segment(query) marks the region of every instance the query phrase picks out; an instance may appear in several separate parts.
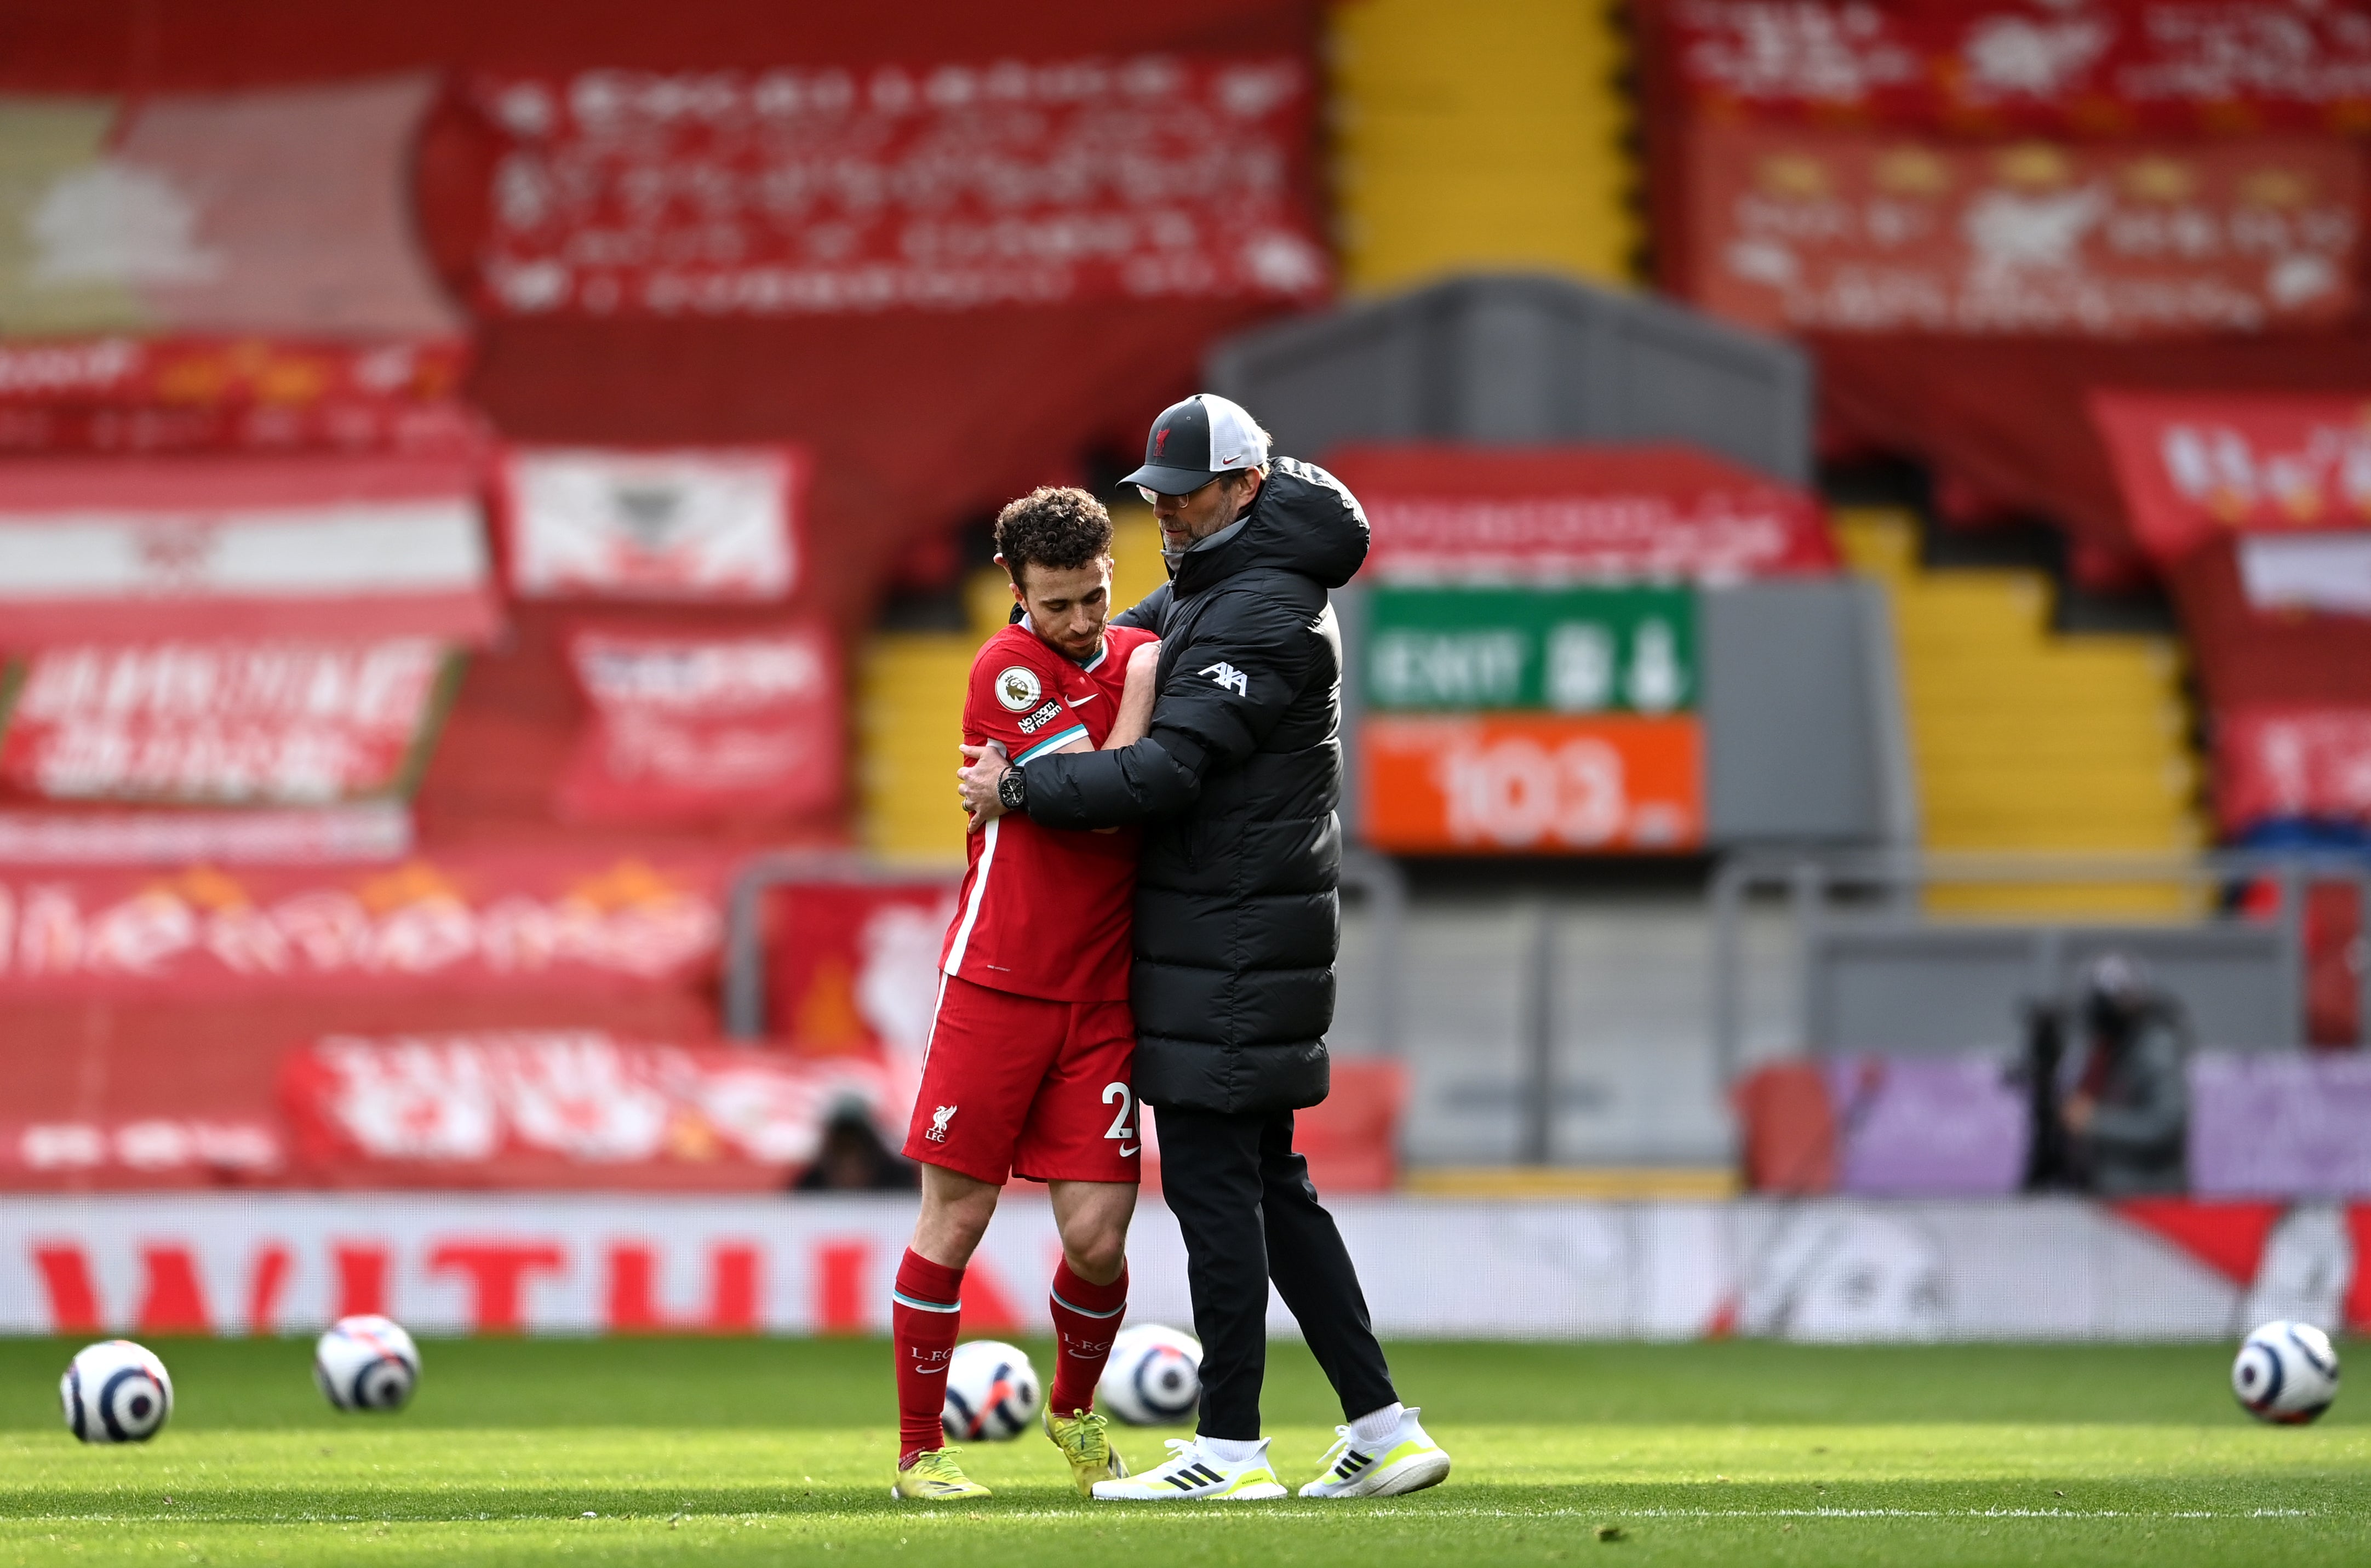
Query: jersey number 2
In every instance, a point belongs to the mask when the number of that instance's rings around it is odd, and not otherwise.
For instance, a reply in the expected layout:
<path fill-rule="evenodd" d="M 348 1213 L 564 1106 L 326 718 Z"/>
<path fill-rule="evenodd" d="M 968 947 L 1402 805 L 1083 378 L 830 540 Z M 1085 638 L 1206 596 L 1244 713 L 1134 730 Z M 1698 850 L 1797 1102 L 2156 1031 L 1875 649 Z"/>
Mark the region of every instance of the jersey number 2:
<path fill-rule="evenodd" d="M 1131 1088 L 1127 1084 L 1115 1082 L 1107 1085 L 1101 1096 L 1102 1102 L 1108 1104 L 1117 1102 L 1118 1110 L 1110 1128 L 1104 1136 L 1107 1139 L 1125 1142 L 1135 1136 L 1129 1121 L 1133 1104 Z"/>

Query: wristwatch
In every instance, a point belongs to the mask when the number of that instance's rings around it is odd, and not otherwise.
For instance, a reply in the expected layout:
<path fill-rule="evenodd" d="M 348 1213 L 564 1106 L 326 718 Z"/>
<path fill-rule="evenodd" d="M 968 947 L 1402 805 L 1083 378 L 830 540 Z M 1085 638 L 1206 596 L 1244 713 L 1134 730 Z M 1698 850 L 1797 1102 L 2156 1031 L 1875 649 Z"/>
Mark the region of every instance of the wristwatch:
<path fill-rule="evenodd" d="M 1025 776 L 1021 767 L 1011 767 L 1000 776 L 998 785 L 998 799 L 1007 812 L 1020 812 L 1025 809 L 1026 790 Z"/>

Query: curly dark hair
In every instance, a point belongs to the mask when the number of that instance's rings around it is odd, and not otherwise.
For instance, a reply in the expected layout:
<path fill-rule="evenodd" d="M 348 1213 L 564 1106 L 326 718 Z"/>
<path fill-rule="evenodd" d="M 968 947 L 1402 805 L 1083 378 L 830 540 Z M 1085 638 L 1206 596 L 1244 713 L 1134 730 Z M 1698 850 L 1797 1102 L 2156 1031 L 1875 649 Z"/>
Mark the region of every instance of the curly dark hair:
<path fill-rule="evenodd" d="M 1110 552 L 1114 528 L 1105 507 L 1091 494 L 1078 488 L 1042 486 L 1006 505 L 997 517 L 994 532 L 997 549 L 1016 586 L 1023 586 L 1023 568 L 1032 563 L 1056 570 L 1081 568 Z"/>

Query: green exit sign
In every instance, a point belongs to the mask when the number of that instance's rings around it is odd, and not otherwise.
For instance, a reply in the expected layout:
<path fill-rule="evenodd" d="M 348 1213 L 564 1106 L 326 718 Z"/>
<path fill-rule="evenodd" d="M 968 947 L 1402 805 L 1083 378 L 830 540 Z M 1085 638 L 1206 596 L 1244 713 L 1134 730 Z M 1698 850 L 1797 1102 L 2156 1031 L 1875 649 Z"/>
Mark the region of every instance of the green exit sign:
<path fill-rule="evenodd" d="M 1364 669 L 1368 704 L 1378 710 L 1471 712 L 1527 710 L 1578 714 L 1616 712 L 1660 714 L 1693 709 L 1699 699 L 1694 593 L 1688 587 L 1625 586 L 1541 588 L 1382 587 L 1370 591 Z"/>

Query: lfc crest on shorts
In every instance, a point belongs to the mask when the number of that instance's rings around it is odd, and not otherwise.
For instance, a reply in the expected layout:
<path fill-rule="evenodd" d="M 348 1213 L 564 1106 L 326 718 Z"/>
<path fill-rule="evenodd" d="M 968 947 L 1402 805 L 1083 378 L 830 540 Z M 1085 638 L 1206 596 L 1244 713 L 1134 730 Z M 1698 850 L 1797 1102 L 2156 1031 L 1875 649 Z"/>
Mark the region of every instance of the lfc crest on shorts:
<path fill-rule="evenodd" d="M 923 1134 L 928 1142 L 946 1143 L 950 1122 L 958 1107 L 951 1105 L 934 1107 L 932 1114 L 932 1126 Z"/>

